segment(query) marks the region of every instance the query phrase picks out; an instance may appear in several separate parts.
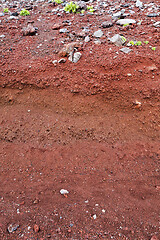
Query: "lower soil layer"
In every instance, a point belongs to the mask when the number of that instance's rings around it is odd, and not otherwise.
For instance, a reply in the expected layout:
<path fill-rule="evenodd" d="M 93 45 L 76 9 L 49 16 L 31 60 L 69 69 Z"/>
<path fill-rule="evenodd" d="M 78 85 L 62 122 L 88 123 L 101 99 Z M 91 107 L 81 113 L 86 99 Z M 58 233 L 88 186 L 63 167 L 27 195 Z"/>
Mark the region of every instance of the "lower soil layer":
<path fill-rule="evenodd" d="M 1 214 L 0 219 L 0 239 L 121 239 L 150 239 L 154 235 L 159 236 L 159 194 L 160 186 L 158 169 L 160 156 L 159 133 L 160 122 L 159 117 L 159 101 L 146 98 L 141 104 L 137 104 L 134 98 L 124 103 L 120 97 L 110 98 L 105 94 L 101 95 L 85 96 L 75 93 L 43 89 L 10 89 L 0 88 L 0 157 L 1 161 L 0 180 L 1 184 L 0 197 Z M 8 224 L 18 224 L 19 228 L 11 234 L 7 230 Z M 60 193 L 61 188 L 69 191 L 68 195 L 63 197 Z M 40 229 L 37 234 L 33 229 L 36 223 Z"/>

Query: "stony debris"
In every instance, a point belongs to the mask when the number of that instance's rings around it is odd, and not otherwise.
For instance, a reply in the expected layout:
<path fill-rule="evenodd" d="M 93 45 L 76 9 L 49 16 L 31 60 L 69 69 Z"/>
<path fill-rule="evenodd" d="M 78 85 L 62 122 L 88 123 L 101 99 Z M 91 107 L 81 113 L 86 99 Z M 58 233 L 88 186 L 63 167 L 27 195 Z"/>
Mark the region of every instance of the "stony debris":
<path fill-rule="evenodd" d="M 131 24 L 135 24 L 136 22 L 136 20 L 132 19 L 121 19 L 117 21 L 117 24 L 122 25 L 129 24 L 127 25 Z"/>
<path fill-rule="evenodd" d="M 8 232 L 11 233 L 15 231 L 16 231 L 19 226 L 18 224 L 10 224 L 8 227 Z"/>
<path fill-rule="evenodd" d="M 69 194 L 69 191 L 64 189 L 61 189 L 60 192 L 62 195 Z"/>
<path fill-rule="evenodd" d="M 130 48 L 125 47 L 119 50 L 127 54 L 128 53 L 132 51 Z"/>
<path fill-rule="evenodd" d="M 155 235 L 151 237 L 151 240 L 159 240 L 156 235 Z"/>
<path fill-rule="evenodd" d="M 36 223 L 33 228 L 34 232 L 37 233 L 40 231 L 40 228 Z"/>
<path fill-rule="evenodd" d="M 28 24 L 28 26 L 22 29 L 23 34 L 24 36 L 31 35 L 35 35 L 36 33 L 36 29 L 32 24 Z"/>
<path fill-rule="evenodd" d="M 113 26 L 113 22 L 111 21 L 106 21 L 102 23 L 102 27 L 105 28 L 109 28 Z"/>
<path fill-rule="evenodd" d="M 93 36 L 99 38 L 100 38 L 104 35 L 103 34 L 102 30 L 98 30 L 94 32 Z"/>
<path fill-rule="evenodd" d="M 136 3 L 136 7 L 141 8 L 142 8 L 143 4 L 140 0 L 137 0 Z"/>
<path fill-rule="evenodd" d="M 115 34 L 112 38 L 108 39 L 117 46 L 119 47 L 123 45 L 125 41 L 124 37 L 123 39 L 122 36 L 118 35 L 120 34 Z"/>
<path fill-rule="evenodd" d="M 73 53 L 74 48 L 79 49 L 77 48 L 81 47 L 82 43 L 78 42 L 72 42 L 70 43 L 65 45 L 59 53 L 59 56 L 63 57 L 68 56 L 72 51 Z"/>
<path fill-rule="evenodd" d="M 90 37 L 88 36 L 86 36 L 84 40 L 86 43 L 90 41 Z"/>
<path fill-rule="evenodd" d="M 160 21 L 158 21 L 154 23 L 153 26 L 156 27 L 160 27 Z"/>
<path fill-rule="evenodd" d="M 74 63 L 77 63 L 81 57 L 82 54 L 80 52 L 76 52 L 72 54 L 72 52 L 70 55 L 68 59 L 70 59 L 68 60 Z"/>
<path fill-rule="evenodd" d="M 66 59 L 62 58 L 57 62 L 60 63 L 65 63 L 66 61 Z"/>

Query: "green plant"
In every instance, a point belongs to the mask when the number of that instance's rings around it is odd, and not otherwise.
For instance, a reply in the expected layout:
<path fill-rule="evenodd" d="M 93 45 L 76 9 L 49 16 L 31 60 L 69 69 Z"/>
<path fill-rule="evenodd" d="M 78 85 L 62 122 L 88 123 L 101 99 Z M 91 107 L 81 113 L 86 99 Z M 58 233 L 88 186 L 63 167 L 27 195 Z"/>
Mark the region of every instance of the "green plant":
<path fill-rule="evenodd" d="M 29 11 L 25 9 L 22 9 L 20 12 L 20 16 L 26 16 L 30 15 Z"/>
<path fill-rule="evenodd" d="M 60 4 L 64 2 L 61 0 L 54 0 L 55 3 Z"/>
<path fill-rule="evenodd" d="M 141 46 L 142 44 L 142 42 L 140 41 L 138 41 L 134 44 L 137 46 Z"/>
<path fill-rule="evenodd" d="M 129 23 L 128 23 L 127 23 L 122 26 L 124 27 L 129 25 Z"/>
<path fill-rule="evenodd" d="M 134 45 L 135 44 L 134 41 L 130 41 L 129 44 Z"/>
<path fill-rule="evenodd" d="M 121 38 L 124 44 L 126 42 L 126 38 L 123 36 L 121 36 Z"/>
<path fill-rule="evenodd" d="M 152 47 L 152 50 L 155 51 L 156 49 L 156 47 Z"/>
<path fill-rule="evenodd" d="M 77 4 L 78 3 L 73 3 L 72 1 L 68 3 L 67 3 L 65 7 L 64 8 L 65 11 L 67 12 L 71 12 L 76 13 L 76 12 L 79 7 Z"/>
<path fill-rule="evenodd" d="M 87 6 L 87 10 L 91 11 L 89 12 L 94 12 L 95 10 L 92 5 L 91 6 Z"/>
<path fill-rule="evenodd" d="M 82 15 L 85 11 L 86 10 L 81 10 Z"/>
<path fill-rule="evenodd" d="M 4 8 L 3 11 L 4 13 L 8 13 L 9 12 L 8 8 Z"/>
<path fill-rule="evenodd" d="M 148 41 L 144 41 L 145 44 L 148 44 L 150 42 Z"/>

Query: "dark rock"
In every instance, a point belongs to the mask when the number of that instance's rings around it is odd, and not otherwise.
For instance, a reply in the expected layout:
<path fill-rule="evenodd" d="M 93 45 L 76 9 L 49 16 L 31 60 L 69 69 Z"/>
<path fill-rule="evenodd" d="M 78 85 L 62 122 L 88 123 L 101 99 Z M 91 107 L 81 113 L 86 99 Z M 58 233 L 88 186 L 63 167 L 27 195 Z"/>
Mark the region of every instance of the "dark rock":
<path fill-rule="evenodd" d="M 20 14 L 18 12 L 14 12 L 10 15 L 13 16 L 18 16 Z"/>

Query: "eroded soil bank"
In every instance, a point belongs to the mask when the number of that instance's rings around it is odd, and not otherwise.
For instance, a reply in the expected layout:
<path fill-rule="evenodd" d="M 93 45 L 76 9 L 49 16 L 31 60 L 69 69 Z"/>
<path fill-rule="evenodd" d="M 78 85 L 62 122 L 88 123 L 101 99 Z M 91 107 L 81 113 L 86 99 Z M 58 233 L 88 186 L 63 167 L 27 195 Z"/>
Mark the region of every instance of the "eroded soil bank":
<path fill-rule="evenodd" d="M 54 89 L 35 89 L 31 88 L 17 89 L 1 88 L 0 111 L 0 135 L 1 141 L 0 146 L 1 172 L 0 177 L 1 183 L 1 206 L 0 229 L 1 239 L 125 239 L 149 239 L 154 235 L 159 236 L 159 161 L 160 155 L 159 140 L 159 101 L 147 99 L 140 106 L 132 101 L 126 103 L 120 98 L 111 99 L 106 94 L 100 95 L 84 96 L 80 94 L 66 91 L 58 91 Z M 7 233 L 7 228 L 11 223 L 20 225 L 14 233 Z M 67 189 L 69 193 L 66 198 L 60 194 L 60 189 Z M 36 224 L 41 228 L 37 234 L 33 229 Z"/>

